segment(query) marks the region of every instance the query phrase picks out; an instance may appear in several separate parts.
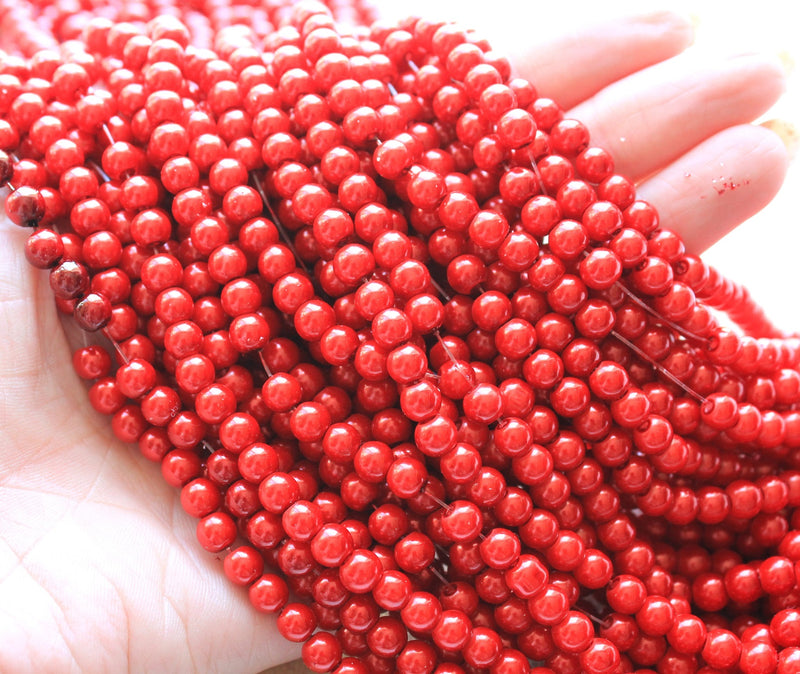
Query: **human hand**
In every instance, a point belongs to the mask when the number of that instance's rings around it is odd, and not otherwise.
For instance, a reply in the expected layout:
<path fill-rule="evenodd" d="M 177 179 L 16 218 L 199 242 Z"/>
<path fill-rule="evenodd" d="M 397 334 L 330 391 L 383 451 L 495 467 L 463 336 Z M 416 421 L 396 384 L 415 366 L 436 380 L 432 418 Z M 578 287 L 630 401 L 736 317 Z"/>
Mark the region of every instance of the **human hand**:
<path fill-rule="evenodd" d="M 115 439 L 106 421 L 93 412 L 71 367 L 69 346 L 55 311 L 45 275 L 28 267 L 22 254 L 25 232 L 6 223 L 0 224 L 0 321 L 5 339 L 0 355 L 0 426 L 2 433 L 0 456 L 0 671 L 202 671 L 249 672 L 292 658 L 298 650 L 278 636 L 273 620 L 255 613 L 243 592 L 228 584 L 215 557 L 196 545 L 193 522 L 181 510 L 177 491 L 163 484 L 157 467 Z M 659 207 L 664 225 L 679 230 L 694 250 L 700 250 L 763 206 L 777 190 L 785 170 L 785 151 L 776 137 L 759 127 L 741 126 L 768 108 L 781 90 L 781 73 L 776 64 L 760 57 L 745 57 L 697 70 L 688 58 L 654 65 L 680 52 L 689 41 L 690 27 L 668 14 L 657 19 L 620 21 L 611 28 L 525 50 L 510 49 L 523 75 L 530 76 L 542 95 L 553 97 L 589 126 L 594 143 L 611 150 L 620 172 L 643 182 L 639 194 Z M 718 196 L 713 184 L 721 161 L 743 186 Z"/>
<path fill-rule="evenodd" d="M 247 593 L 226 581 L 220 560 L 197 545 L 194 521 L 181 510 L 180 491 L 164 483 L 158 467 L 143 457 L 136 446 L 122 444 L 112 433 L 108 418 L 101 417 L 89 404 L 84 386 L 71 367 L 71 349 L 55 308 L 46 273 L 30 268 L 23 254 L 26 232 L 5 220 L 0 226 L 0 323 L 4 340 L 0 353 L 0 641 L 0 672 L 253 672 L 297 656 L 300 648 L 284 640 L 275 628 L 274 617 L 258 614 L 249 603 Z"/>
<path fill-rule="evenodd" d="M 656 205 L 662 226 L 680 233 L 690 252 L 699 254 L 770 202 L 782 184 L 787 168 L 787 151 L 774 133 L 750 123 L 769 110 L 783 91 L 786 76 L 778 57 L 762 53 L 715 54 L 692 47 L 694 31 L 687 17 L 665 11 L 607 21 L 551 35 L 552 22 L 566 27 L 571 6 L 545 11 L 543 25 L 533 24 L 534 9 L 519 8 L 519 21 L 480 25 L 492 43 L 508 53 L 519 74 L 534 83 L 540 95 L 555 99 L 570 117 L 582 121 L 590 131 L 590 143 L 608 150 L 615 159 L 616 171 L 638 183 L 638 196 Z M 503 12 L 504 0 L 499 0 L 499 10 L 492 15 L 506 18 L 512 11 Z M 540 34 L 550 36 L 543 40 L 529 39 Z M 501 33 L 508 33 L 508 40 L 499 40 Z"/>

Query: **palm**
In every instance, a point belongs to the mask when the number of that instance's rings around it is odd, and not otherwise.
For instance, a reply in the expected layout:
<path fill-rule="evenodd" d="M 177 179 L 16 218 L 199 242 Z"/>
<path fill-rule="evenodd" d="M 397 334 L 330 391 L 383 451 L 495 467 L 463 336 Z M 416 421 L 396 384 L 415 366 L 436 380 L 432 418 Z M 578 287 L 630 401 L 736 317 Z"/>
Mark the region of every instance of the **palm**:
<path fill-rule="evenodd" d="M 51 298 L 46 276 L 27 268 L 22 251 L 25 232 L 4 224 L 0 233 L 0 247 L 5 253 L 0 275 L 0 324 L 5 325 L 4 347 L 0 352 L 0 379 L 3 383 L 0 507 L 4 519 L 0 532 L 0 634 L 4 635 L 0 656 L 0 671 L 23 671 L 34 664 L 55 671 L 124 671 L 128 669 L 156 671 L 253 671 L 294 651 L 273 629 L 272 620 L 254 614 L 244 592 L 231 591 L 217 560 L 194 543 L 193 523 L 181 511 L 178 494 L 160 479 L 158 467 L 115 439 L 106 420 L 91 409 L 71 368 L 69 349 Z M 38 634 L 47 645 L 46 651 L 35 640 Z"/>
<path fill-rule="evenodd" d="M 249 606 L 245 592 L 232 589 L 220 571 L 220 563 L 196 544 L 192 520 L 182 513 L 177 492 L 164 484 L 155 465 L 115 439 L 106 420 L 92 410 L 71 367 L 69 347 L 52 302 L 46 275 L 28 268 L 22 253 L 26 233 L 6 223 L 0 224 L 0 324 L 4 341 L 0 347 L 0 515 L 0 671 L 25 671 L 33 668 L 57 671 L 253 671 L 288 659 L 298 651 L 280 638 L 270 619 L 259 615 Z M 535 80 L 542 93 L 577 107 L 576 115 L 597 131 L 594 139 L 620 158 L 618 169 L 643 183 L 639 192 L 661 208 L 663 224 L 681 230 L 694 250 L 700 250 L 764 205 L 777 189 L 785 169 L 782 145 L 762 129 L 735 125 L 749 121 L 771 105 L 780 88 L 780 74 L 768 61 L 734 64 L 723 72 L 694 73 L 691 67 L 648 66 L 679 52 L 685 45 L 686 27 L 662 16 L 660 22 L 619 22 L 612 31 L 591 32 L 560 43 L 561 60 L 553 61 L 551 45 L 518 55 L 517 62 L 529 66 L 521 73 Z M 748 187 L 722 199 L 702 201 L 701 191 L 710 189 L 713 164 L 721 161 L 748 174 Z M 733 106 L 717 105 L 692 125 L 681 123 L 680 111 L 726 97 L 725 82 L 738 94 Z M 663 135 L 677 120 L 684 132 L 677 139 Z M 676 94 L 665 102 L 656 95 L 666 88 Z M 703 222 L 715 222 L 715 229 L 702 228 Z"/>

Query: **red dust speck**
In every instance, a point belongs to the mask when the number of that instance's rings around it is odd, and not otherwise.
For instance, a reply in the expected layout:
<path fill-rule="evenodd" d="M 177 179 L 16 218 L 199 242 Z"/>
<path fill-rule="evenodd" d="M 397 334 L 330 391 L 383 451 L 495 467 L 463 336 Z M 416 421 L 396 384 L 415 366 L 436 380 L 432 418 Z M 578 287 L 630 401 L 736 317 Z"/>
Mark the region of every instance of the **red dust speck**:
<path fill-rule="evenodd" d="M 741 182 L 735 182 L 732 177 L 720 178 L 712 180 L 712 185 L 719 196 L 726 192 L 735 190 L 743 186 L 749 185 L 749 178 Z"/>

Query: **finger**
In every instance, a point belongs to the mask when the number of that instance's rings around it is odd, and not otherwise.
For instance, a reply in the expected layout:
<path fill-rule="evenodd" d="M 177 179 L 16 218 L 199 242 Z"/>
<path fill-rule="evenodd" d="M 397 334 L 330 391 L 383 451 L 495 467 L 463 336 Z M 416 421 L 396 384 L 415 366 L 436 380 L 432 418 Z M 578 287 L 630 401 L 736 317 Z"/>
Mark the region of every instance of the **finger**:
<path fill-rule="evenodd" d="M 784 87 L 784 71 L 778 59 L 764 54 L 738 55 L 715 63 L 701 62 L 687 53 L 669 61 L 659 64 L 618 81 L 568 112 L 567 116 L 582 120 L 590 130 L 593 144 L 607 149 L 614 158 L 617 171 L 637 181 L 681 156 L 699 142 L 728 127 L 751 121 L 767 110 L 779 97 Z"/>
<path fill-rule="evenodd" d="M 48 352 L 49 345 L 61 332 L 46 273 L 31 267 L 25 259 L 24 248 L 26 239 L 31 231 L 14 225 L 4 217 L 0 222 L 0 248 L 3 252 L 3 260 L 0 266 L 0 323 L 5 344 L 0 351 L 0 378 L 5 382 L 8 377 L 34 377 L 45 374 L 41 371 L 44 365 L 53 365 Z"/>
<path fill-rule="evenodd" d="M 749 125 L 742 125 L 727 129 L 711 137 L 643 183 L 638 190 L 639 197 L 652 203 L 659 210 L 661 226 L 680 233 L 690 252 L 700 253 L 735 227 L 764 207 L 778 191 L 786 173 L 788 161 L 786 148 L 776 134 L 763 128 Z"/>
<path fill-rule="evenodd" d="M 81 407 L 84 413 L 89 413 L 88 400 L 83 396 L 75 396 L 75 389 L 81 386 L 72 367 L 71 354 L 53 299 L 46 272 L 31 267 L 27 262 L 23 250 L 30 230 L 19 228 L 3 217 L 0 221 L 0 248 L 3 252 L 0 267 L 0 334 L 3 346 L 0 350 L 0 381 L 4 382 L 0 390 L 0 426 L 10 434 L 14 431 L 31 435 L 48 430 L 47 426 L 31 428 L 27 410 L 32 409 L 61 423 L 69 420 L 69 413 Z"/>
<path fill-rule="evenodd" d="M 605 23 L 581 28 L 565 36 L 560 29 L 554 40 L 538 39 L 532 45 L 530 23 L 522 20 L 518 35 L 514 35 L 513 24 L 504 26 L 505 39 L 492 41 L 508 53 L 520 76 L 530 80 L 536 87 L 539 94 L 553 99 L 566 110 L 623 77 L 680 53 L 690 44 L 693 38 L 693 29 L 687 18 L 674 12 L 663 11 L 643 15 L 611 20 Z M 539 26 L 536 35 L 547 35 L 547 26 Z"/>

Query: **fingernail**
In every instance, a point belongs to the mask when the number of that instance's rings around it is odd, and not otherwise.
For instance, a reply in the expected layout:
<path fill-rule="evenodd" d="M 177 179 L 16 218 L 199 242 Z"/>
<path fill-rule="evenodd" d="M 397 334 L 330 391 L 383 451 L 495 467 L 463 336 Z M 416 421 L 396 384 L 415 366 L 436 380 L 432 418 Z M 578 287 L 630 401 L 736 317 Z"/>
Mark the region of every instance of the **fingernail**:
<path fill-rule="evenodd" d="M 653 26 L 657 26 L 662 30 L 666 28 L 671 33 L 677 34 L 684 47 L 688 47 L 694 43 L 697 26 L 699 20 L 696 15 L 671 9 L 662 9 L 647 12 L 639 17 L 645 23 Z"/>
<path fill-rule="evenodd" d="M 701 24 L 701 19 L 700 15 L 694 12 L 688 12 L 688 18 L 690 22 L 694 32 L 696 33 L 699 28 Z"/>
<path fill-rule="evenodd" d="M 772 119 L 762 122 L 760 125 L 776 134 L 781 140 L 785 146 L 790 160 L 794 160 L 797 154 L 798 148 L 800 145 L 800 132 L 796 126 L 787 120 L 781 119 Z"/>
<path fill-rule="evenodd" d="M 785 50 L 781 50 L 776 53 L 780 61 L 785 73 L 787 77 L 791 76 L 794 72 L 795 68 L 795 62 L 792 56 L 789 51 Z"/>

